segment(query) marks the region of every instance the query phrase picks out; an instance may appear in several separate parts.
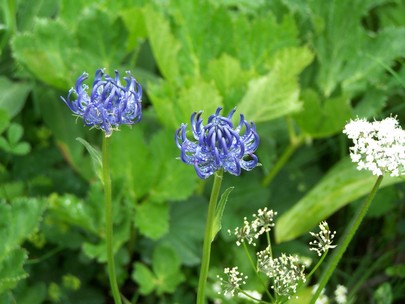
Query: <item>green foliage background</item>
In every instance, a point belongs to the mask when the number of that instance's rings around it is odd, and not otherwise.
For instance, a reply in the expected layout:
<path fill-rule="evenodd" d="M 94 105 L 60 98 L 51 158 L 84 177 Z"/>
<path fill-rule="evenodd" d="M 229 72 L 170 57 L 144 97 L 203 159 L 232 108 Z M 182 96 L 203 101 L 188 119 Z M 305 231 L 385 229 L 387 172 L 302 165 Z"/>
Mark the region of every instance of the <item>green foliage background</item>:
<path fill-rule="evenodd" d="M 199 181 L 193 169 L 178 161 L 179 152 L 174 143 L 174 131 L 196 111 L 203 110 L 206 118 L 220 105 L 226 114 L 234 107 L 250 121 L 255 121 L 261 140 L 258 155 L 262 166 L 237 178 L 226 174 L 223 189 L 234 186 L 224 212 L 221 232 L 215 241 L 210 280 L 211 289 L 220 270 L 236 263 L 249 275 L 249 265 L 226 232 L 242 224 L 242 218 L 265 206 L 279 212 L 274 235 L 278 250 L 314 257 L 306 248 L 308 232 L 327 218 L 331 226 L 341 234 L 358 200 L 369 192 L 376 178 L 365 172 L 358 172 L 348 158 L 348 144 L 341 131 L 347 121 L 358 116 L 374 120 L 394 115 L 404 123 L 405 67 L 405 0 L 277 0 L 271 1 L 221 0 L 153 0 L 85 0 L 72 1 L 52 0 L 2 0 L 0 17 L 0 303 L 105 303 L 109 298 L 105 262 L 105 242 L 102 186 L 86 148 L 75 139 L 84 138 L 95 147 L 100 147 L 101 132 L 86 129 L 80 119 L 76 120 L 61 100 L 84 70 L 91 74 L 103 66 L 108 73 L 130 71 L 144 87 L 144 116 L 141 123 L 131 128 L 124 127 L 112 136 L 111 157 L 114 209 L 115 250 L 121 292 L 131 303 L 193 303 L 195 295 L 207 204 L 212 180 Z M 405 299 L 404 268 L 404 187 L 400 180 L 387 177 L 358 236 L 352 244 L 332 282 L 347 285 L 352 300 L 370 303 L 391 303 Z M 211 298 L 218 297 L 212 288 Z"/>

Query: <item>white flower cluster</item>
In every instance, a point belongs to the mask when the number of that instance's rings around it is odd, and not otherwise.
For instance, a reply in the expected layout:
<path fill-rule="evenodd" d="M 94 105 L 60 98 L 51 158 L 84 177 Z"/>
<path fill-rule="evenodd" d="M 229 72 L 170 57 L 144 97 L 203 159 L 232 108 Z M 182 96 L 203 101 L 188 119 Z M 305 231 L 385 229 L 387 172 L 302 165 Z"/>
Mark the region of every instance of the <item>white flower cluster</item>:
<path fill-rule="evenodd" d="M 223 293 L 226 297 L 227 295 L 234 296 L 236 292 L 237 296 L 239 293 L 240 286 L 246 284 L 245 280 L 249 277 L 242 275 L 244 274 L 238 271 L 238 266 L 231 268 L 225 268 L 224 270 L 224 274 L 227 275 L 227 280 L 225 280 L 219 276 L 216 276 L 219 278 Z M 219 290 L 218 294 L 222 293 Z"/>
<path fill-rule="evenodd" d="M 305 268 L 304 266 L 299 264 L 299 258 L 295 256 L 283 254 L 277 258 L 273 258 L 269 248 L 257 253 L 258 259 L 258 271 L 262 272 L 272 279 L 272 283 L 271 287 L 277 295 L 291 297 L 296 292 L 299 282 L 305 282 L 306 280 L 304 272 Z"/>
<path fill-rule="evenodd" d="M 259 236 L 270 231 L 273 226 L 274 228 L 274 217 L 278 214 L 272 210 L 267 210 L 267 206 L 263 210 L 261 209 L 258 210 L 257 214 L 253 214 L 254 220 L 250 223 L 245 216 L 244 221 L 242 228 L 238 228 L 240 227 L 235 228 L 234 233 L 237 239 L 236 243 L 238 247 L 246 240 L 248 244 L 252 244 L 255 246 L 254 240 L 259 238 Z M 228 230 L 228 233 L 231 234 L 231 230 Z"/>
<path fill-rule="evenodd" d="M 318 255 L 319 256 L 320 256 L 329 249 L 332 249 L 336 247 L 336 245 L 332 245 L 332 243 L 336 233 L 336 231 L 331 232 L 328 225 L 326 221 L 322 221 L 319 225 L 320 231 L 321 232 L 317 233 L 310 232 L 310 234 L 316 238 L 316 240 L 309 242 L 309 245 L 314 247 L 310 247 L 311 252 L 312 251 L 316 251 Z"/>
<path fill-rule="evenodd" d="M 368 122 L 364 119 L 359 119 L 351 120 L 345 127 L 343 131 L 348 137 L 353 140 L 354 146 L 350 148 L 350 155 L 353 162 L 357 163 L 357 169 L 361 170 L 365 169 L 370 171 L 375 175 L 382 175 L 387 172 L 392 176 L 399 176 L 405 174 L 405 131 L 400 127 L 397 119 L 393 117 L 389 117 L 381 121 Z"/>
<path fill-rule="evenodd" d="M 347 302 L 347 289 L 345 286 L 338 284 L 334 292 L 335 300 L 337 304 L 346 304 Z"/>
<path fill-rule="evenodd" d="M 347 289 L 345 286 L 338 284 L 334 292 L 334 299 L 336 304 L 346 304 L 347 302 Z M 325 289 L 322 289 L 322 290 L 318 298 L 315 303 L 316 304 L 326 304 L 331 302 L 331 300 L 325 294 Z M 318 288 L 317 284 L 313 286 L 312 290 L 312 294 L 316 294 L 315 293 Z"/>

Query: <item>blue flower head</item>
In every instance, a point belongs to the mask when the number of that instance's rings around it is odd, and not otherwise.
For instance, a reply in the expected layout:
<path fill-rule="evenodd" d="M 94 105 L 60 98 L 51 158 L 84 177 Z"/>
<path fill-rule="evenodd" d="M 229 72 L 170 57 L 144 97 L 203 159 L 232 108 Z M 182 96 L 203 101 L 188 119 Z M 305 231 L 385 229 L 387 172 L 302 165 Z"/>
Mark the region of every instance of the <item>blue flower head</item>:
<path fill-rule="evenodd" d="M 71 88 L 66 99 L 62 97 L 61 98 L 75 115 L 82 117 L 86 125 L 97 128 L 102 129 L 107 137 L 111 135 L 113 130 L 117 130 L 121 124 L 131 125 L 139 122 L 142 116 L 141 100 L 142 96 L 142 89 L 140 84 L 127 71 L 128 77 L 124 77 L 126 84 L 124 87 L 120 82 L 119 72 L 115 71 L 115 79 L 104 73 L 104 69 L 98 69 L 95 74 L 95 77 L 89 97 L 88 86 L 82 83 L 88 78 L 88 73 L 83 73 L 77 80 L 74 88 Z M 72 94 L 76 95 L 77 100 L 72 100 Z"/>
<path fill-rule="evenodd" d="M 193 165 L 199 177 L 203 179 L 207 178 L 221 168 L 234 175 L 240 175 L 242 169 L 247 170 L 251 170 L 258 165 L 258 158 L 254 155 L 259 143 L 259 137 L 256 131 L 255 124 L 247 122 L 242 114 L 240 116 L 240 123 L 235 129 L 231 120 L 235 110 L 234 108 L 227 117 L 219 115 L 222 108 L 219 107 L 214 114 L 209 117 L 206 125 L 204 126 L 201 116 L 202 112 L 192 114 L 191 119 L 191 127 L 194 140 L 188 140 L 187 135 L 186 124 L 182 124 L 176 133 L 176 142 L 178 147 L 181 151 L 181 159 L 184 163 Z"/>

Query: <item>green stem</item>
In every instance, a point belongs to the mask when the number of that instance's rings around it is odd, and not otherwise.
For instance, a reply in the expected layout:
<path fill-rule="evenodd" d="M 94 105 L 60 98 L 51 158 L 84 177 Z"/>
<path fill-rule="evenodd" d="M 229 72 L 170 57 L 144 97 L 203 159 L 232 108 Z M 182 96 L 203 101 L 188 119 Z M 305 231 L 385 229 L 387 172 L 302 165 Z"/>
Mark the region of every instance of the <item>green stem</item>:
<path fill-rule="evenodd" d="M 328 281 L 331 276 L 344 253 L 366 214 L 369 207 L 382 181 L 383 176 L 379 176 L 374 185 L 372 190 L 364 201 L 360 206 L 355 215 L 347 227 L 344 233 L 340 242 L 334 251 L 334 252 L 320 279 L 318 287 L 310 302 L 312 304 L 314 304 L 323 289 L 326 285 Z"/>
<path fill-rule="evenodd" d="M 265 177 L 262 182 L 262 186 L 267 187 L 289 159 L 290 159 L 291 156 L 301 144 L 303 141 L 303 137 L 298 137 L 291 141 L 287 148 L 285 149 L 283 153 L 274 165 L 270 171 Z"/>
<path fill-rule="evenodd" d="M 197 304 L 205 304 L 205 291 L 206 283 L 208 275 L 210 258 L 211 251 L 212 235 L 215 217 L 216 207 L 220 191 L 223 175 L 223 169 L 221 169 L 214 174 L 214 181 L 209 203 L 207 220 L 206 225 L 204 238 L 202 259 L 200 273 L 198 288 L 197 297 Z"/>
<path fill-rule="evenodd" d="M 108 137 L 104 136 L 103 137 L 102 154 L 103 176 L 104 189 L 105 201 L 105 228 L 107 248 L 107 256 L 108 272 L 110 283 L 111 288 L 115 304 L 121 304 L 121 299 L 116 278 L 114 261 L 113 246 L 113 231 L 112 208 L 112 204 L 111 183 L 109 167 L 109 160 Z"/>
<path fill-rule="evenodd" d="M 267 287 L 267 285 L 263 280 L 259 273 L 258 272 L 257 268 L 252 259 L 249 253 L 247 246 L 245 242 L 243 242 L 243 245 L 245 253 L 246 254 L 253 269 L 256 275 L 264 288 L 265 291 L 268 297 L 273 301 L 274 301 L 274 299 L 272 295 L 270 293 Z"/>

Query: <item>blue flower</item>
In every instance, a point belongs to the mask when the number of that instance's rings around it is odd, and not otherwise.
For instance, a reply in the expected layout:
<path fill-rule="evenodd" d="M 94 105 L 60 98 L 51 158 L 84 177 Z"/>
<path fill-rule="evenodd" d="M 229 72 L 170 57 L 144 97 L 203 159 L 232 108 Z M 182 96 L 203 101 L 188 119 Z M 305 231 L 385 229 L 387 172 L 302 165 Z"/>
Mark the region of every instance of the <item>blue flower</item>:
<path fill-rule="evenodd" d="M 126 82 L 126 86 L 121 85 L 120 80 L 119 73 L 115 70 L 115 79 L 104 73 L 104 69 L 98 69 L 95 74 L 95 77 L 89 97 L 88 86 L 82 83 L 88 78 L 88 73 L 83 73 L 77 80 L 74 88 L 71 88 L 66 99 L 62 97 L 61 98 L 75 115 L 82 117 L 86 125 L 97 128 L 102 129 L 107 137 L 111 135 L 113 130 L 117 130 L 121 124 L 131 125 L 139 122 L 142 116 L 142 109 L 141 105 L 142 91 L 141 85 L 127 71 L 128 77 L 124 77 Z M 77 100 L 71 100 L 72 94 L 76 95 Z"/>
<path fill-rule="evenodd" d="M 208 119 L 207 125 L 204 126 L 201 117 L 202 112 L 192 114 L 191 119 L 191 127 L 194 141 L 188 139 L 187 136 L 186 124 L 182 124 L 175 134 L 177 147 L 181 150 L 181 159 L 184 163 L 194 165 L 197 175 L 203 179 L 207 178 L 221 168 L 225 171 L 237 176 L 241 174 L 241 169 L 247 170 L 251 170 L 258 165 L 258 158 L 253 154 L 258 147 L 259 139 L 254 123 L 249 123 L 245 120 L 243 115 L 240 115 L 240 123 L 235 129 L 231 120 L 235 110 L 234 108 L 227 117 L 218 115 L 223 108 L 218 107 L 215 114 L 211 115 Z M 243 129 L 243 135 L 240 134 Z"/>

